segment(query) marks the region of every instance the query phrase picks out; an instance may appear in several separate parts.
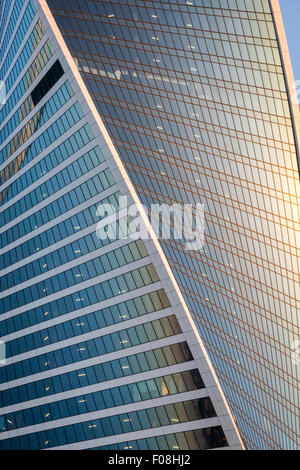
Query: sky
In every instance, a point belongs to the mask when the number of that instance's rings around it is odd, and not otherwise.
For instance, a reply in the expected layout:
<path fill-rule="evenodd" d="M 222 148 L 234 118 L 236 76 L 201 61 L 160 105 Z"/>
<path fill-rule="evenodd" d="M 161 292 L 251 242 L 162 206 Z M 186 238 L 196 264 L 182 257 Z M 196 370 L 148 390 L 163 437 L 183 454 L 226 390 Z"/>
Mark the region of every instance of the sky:
<path fill-rule="evenodd" d="M 287 37 L 290 54 L 294 73 L 294 80 L 300 80 L 300 50 L 299 46 L 300 32 L 300 0 L 279 0 L 281 10 L 286 33 Z"/>

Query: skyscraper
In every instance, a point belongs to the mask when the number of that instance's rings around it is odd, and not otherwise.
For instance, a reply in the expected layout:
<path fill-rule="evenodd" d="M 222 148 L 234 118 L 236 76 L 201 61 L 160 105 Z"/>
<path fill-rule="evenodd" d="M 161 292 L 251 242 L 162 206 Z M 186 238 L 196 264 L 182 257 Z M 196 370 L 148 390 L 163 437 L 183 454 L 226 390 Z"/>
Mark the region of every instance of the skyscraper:
<path fill-rule="evenodd" d="M 1 266 L 0 333 L 6 347 L 6 363 L 0 367 L 0 449 L 60 448 L 177 449 L 233 448 L 294 449 L 299 445 L 297 377 L 299 366 L 295 352 L 299 323 L 299 271 L 296 234 L 299 228 L 298 111 L 291 98 L 292 75 L 277 1 L 255 0 L 134 1 L 2 0 L 0 14 L 0 79 L 5 83 L 6 99 L 0 110 L 0 250 Z M 142 225 L 155 235 L 145 210 L 158 203 L 191 207 L 189 231 L 193 233 L 192 216 L 197 203 L 205 204 L 205 244 L 197 249 L 187 249 L 186 241 L 178 237 L 138 239 L 97 237 L 96 229 L 103 205 L 117 209 L 121 195 L 139 206 Z M 132 223 L 131 216 L 120 210 L 116 228 L 122 235 Z"/>

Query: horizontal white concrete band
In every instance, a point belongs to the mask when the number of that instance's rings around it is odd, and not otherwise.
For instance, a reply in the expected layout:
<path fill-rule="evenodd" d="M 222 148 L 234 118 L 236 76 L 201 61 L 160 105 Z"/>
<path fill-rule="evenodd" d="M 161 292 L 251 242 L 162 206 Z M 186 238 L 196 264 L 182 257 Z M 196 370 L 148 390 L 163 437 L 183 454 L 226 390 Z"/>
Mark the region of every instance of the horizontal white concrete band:
<path fill-rule="evenodd" d="M 10 18 L 13 8 L 14 3 L 12 2 L 9 7 L 9 10 L 6 19 L 6 23 L 3 29 L 3 31 L 2 35 L 0 39 L 0 47 L 1 47 L 7 30 Z M 4 10 L 2 7 L 1 12 L 1 23 L 3 22 L 4 16 Z"/>
<path fill-rule="evenodd" d="M 37 155 L 32 160 L 28 162 L 13 175 L 5 182 L 0 186 L 0 190 L 2 190 L 8 186 L 17 179 L 25 173 L 37 163 L 59 146 L 63 142 L 69 138 L 69 137 L 86 124 L 86 123 L 83 118 L 77 122 L 70 128 Z M 48 176 L 48 172 L 39 179 L 39 181 L 44 182 Z M 34 142 L 33 136 L 26 142 Z M 72 156 L 65 160 L 67 162 L 73 158 L 73 154 Z M 77 155 L 81 150 L 81 149 L 76 152 Z M 56 58 L 54 55 L 51 60 Z M 34 182 L 29 188 L 33 187 Z M 93 141 L 96 144 L 95 138 Z"/>
<path fill-rule="evenodd" d="M 91 224 L 83 229 L 78 229 L 72 234 L 44 248 L 39 250 L 33 254 L 25 258 L 23 258 L 19 261 L 15 263 L 10 265 L 6 268 L 0 271 L 1 277 L 6 275 L 11 272 L 34 261 L 38 260 L 62 247 L 64 247 L 69 244 L 91 233 L 95 233 L 95 224 Z"/>
<path fill-rule="evenodd" d="M 40 111 L 44 104 L 48 102 L 53 95 L 66 81 L 64 74 L 59 80 L 55 83 L 51 89 L 51 95 L 46 95 L 39 101 L 37 105 L 32 108 L 25 117 L 26 118 L 22 119 L 9 135 L 1 144 L 1 148 L 5 146 L 24 126 L 36 113 Z M 17 103 L 18 104 L 17 111 L 19 106 L 24 103 L 26 98 L 24 93 L 21 98 Z M 32 89 L 34 81 L 26 91 L 27 98 L 30 93 L 28 90 Z M 43 68 L 42 74 L 45 74 L 47 68 L 51 68 L 50 67 L 48 62 L 44 70 Z M 41 42 L 43 44 L 45 43 L 47 38 L 44 36 Z M 6 124 L 1 124 L 2 130 Z M 49 62 L 53 62 L 53 55 Z M 6 123 L 9 119 L 8 117 L 5 119 Z M 9 115 L 10 116 L 14 114 L 12 111 Z M 59 113 L 62 107 L 56 112 Z M 19 148 L 16 151 L 18 152 Z M 40 50 L 40 43 L 39 48 Z"/>
<path fill-rule="evenodd" d="M 5 360 L 7 366 L 17 362 L 41 355 L 76 344 L 117 332 L 152 321 L 169 316 L 171 314 L 162 310 L 144 315 L 140 317 L 136 317 L 125 322 L 111 325 L 101 329 L 95 330 L 61 341 L 46 345 L 43 347 L 34 349 L 15 356 L 9 357 Z M 130 349 L 126 347 L 126 351 Z"/>
<path fill-rule="evenodd" d="M 29 2 L 26 1 L 22 7 L 18 18 L 16 22 L 13 30 L 14 32 L 18 31 L 20 23 L 21 23 L 23 15 L 26 9 Z M 7 55 L 9 51 L 14 38 L 14 34 L 11 34 L 11 36 L 6 46 L 5 53 L 2 58 L 0 62 L 0 71 L 6 59 Z M 12 63 L 5 74 L 3 79 L 5 80 L 7 74 L 8 74 L 15 63 L 18 57 L 18 53 L 16 53 L 12 61 Z M 18 51 L 22 50 L 28 38 L 27 35 L 31 35 L 27 32 L 24 37 L 23 40 L 19 46 Z M 9 23 L 9 19 L 6 26 L 5 31 L 2 37 L 4 38 L 5 33 Z M 33 20 L 31 24 L 33 24 L 34 25 L 36 21 Z M 36 18 L 37 16 L 37 12 L 35 16 Z M 2 47 L 2 42 L 1 45 Z"/>
<path fill-rule="evenodd" d="M 0 416 L 17 411 L 58 401 L 70 398 L 79 397 L 86 394 L 109 389 L 120 386 L 164 376 L 197 368 L 194 361 L 188 361 L 190 362 L 185 362 L 134 374 L 106 381 L 91 385 L 89 385 L 58 393 L 50 394 L 47 396 L 26 401 L 0 408 Z M 203 387 L 202 392 L 207 395 L 207 391 Z"/>
<path fill-rule="evenodd" d="M 0 272 L 1 277 L 17 269 L 41 258 L 48 254 L 53 252 L 62 247 L 64 247 L 79 239 L 84 237 L 89 234 L 95 233 L 96 229 L 96 223 L 90 225 L 83 229 L 80 229 L 72 234 L 51 245 L 40 250 L 34 254 L 22 259 L 18 262 L 11 265 L 1 271 Z M 118 240 L 110 242 L 111 243 L 100 248 L 106 248 L 107 252 L 111 251 L 110 247 L 114 244 Z M 118 218 L 121 219 L 125 216 L 125 210 L 118 213 Z M 127 242 L 128 244 L 133 240 L 129 236 Z M 55 268 L 52 270 L 47 271 L 44 273 L 49 273 L 55 270 Z M 97 250 L 94 250 L 91 254 L 92 254 Z M 126 240 L 125 238 L 120 240 Z M 65 266 L 68 263 L 64 263 Z M 81 257 L 76 259 L 81 259 Z"/>
<path fill-rule="evenodd" d="M 48 198 L 40 202 L 36 205 L 26 211 L 8 223 L 0 228 L 0 234 L 6 231 L 10 228 L 16 225 L 20 222 L 29 217 L 33 214 L 39 211 L 53 202 L 62 196 L 66 194 L 78 186 L 82 184 L 106 169 L 107 165 L 104 163 L 92 169 L 80 177 L 76 179 L 76 185 L 74 185 L 74 182 L 67 185 L 52 195 Z M 99 193 L 100 196 L 102 194 L 102 190 Z M 115 185 L 110 186 L 114 187 Z M 99 169 L 101 166 L 101 170 Z"/>
<path fill-rule="evenodd" d="M 6 103 L 17 87 L 19 83 L 19 79 L 23 77 L 24 73 L 26 73 L 29 68 L 33 62 L 35 57 L 37 57 L 43 47 L 49 38 L 45 35 L 41 39 L 34 52 L 33 56 L 31 56 L 19 74 L 17 81 L 13 85 L 10 89 L 6 96 Z M 14 104 L 9 113 L 1 124 L 1 127 L 5 125 L 10 119 L 14 114 L 19 107 L 21 102 L 25 101 L 27 97 L 31 94 L 32 90 L 36 85 L 36 80 L 38 80 L 41 74 L 39 74 L 25 91 L 17 102 L 16 100 Z M 49 60 L 40 73 L 45 73 L 53 65 L 55 54 Z"/>
<path fill-rule="evenodd" d="M 213 426 L 217 426 L 220 424 L 216 421 L 216 417 L 211 419 L 207 419 L 191 421 L 148 429 L 115 435 L 91 440 L 78 442 L 55 447 L 51 448 L 57 450 L 79 450 L 90 449 L 96 447 L 104 446 L 119 443 L 126 442 L 134 440 L 151 438 L 157 436 L 182 432 L 200 429 L 204 429 Z M 160 450 L 157 450 L 157 454 L 159 454 Z"/>
<path fill-rule="evenodd" d="M 5 160 L 5 162 L 0 165 L 0 171 L 11 162 L 16 157 L 21 153 L 45 131 L 49 126 L 49 121 L 46 121 L 43 125 L 36 130 L 30 137 L 10 155 L 10 157 Z M 75 94 L 65 102 L 57 111 L 52 117 L 51 123 L 53 123 L 65 112 L 74 104 L 78 101 Z M 1 145 L 0 152 L 10 140 L 10 135 Z M 35 108 L 29 114 L 26 119 L 27 124 L 28 123 L 28 119 L 34 115 L 33 111 L 36 111 Z M 21 130 L 24 124 L 25 123 L 21 123 L 15 130 Z M 48 101 L 43 98 L 42 103 L 43 100 Z M 66 76 L 65 79 L 66 82 Z"/>
<path fill-rule="evenodd" d="M 28 241 L 28 238 L 31 237 L 31 238 L 44 232 L 50 228 L 71 217 L 81 212 L 85 209 L 99 203 L 104 199 L 112 195 L 118 191 L 115 186 L 111 186 L 99 194 L 83 202 L 75 207 L 53 219 L 28 234 L 28 233 L 18 239 L 13 241 L 0 250 L 0 255 Z M 95 218 L 96 216 L 96 210 L 95 212 Z M 95 224 L 96 227 L 96 221 Z"/>
<path fill-rule="evenodd" d="M 96 145 L 95 139 L 93 139 L 74 153 L 61 162 L 59 165 L 55 166 L 52 170 L 48 171 L 34 182 L 27 187 L 0 207 L 0 213 L 4 212 L 7 208 L 11 206 L 28 194 L 49 180 L 55 175 L 61 176 L 58 174 L 64 169 L 72 164 L 72 163 L 95 147 Z M 10 186 L 12 182 L 9 178 L 6 184 L 1 185 L 1 190 L 5 188 L 5 186 Z M 34 159 L 29 163 L 34 162 L 35 165 L 38 162 Z M 19 177 L 20 175 L 18 171 L 15 176 Z M 29 167 L 25 166 L 26 170 L 27 171 Z M 80 127 L 84 127 L 83 126 L 82 122 Z M 46 151 L 44 155 L 47 155 Z M 106 165 L 104 168 L 108 167 Z"/>
<path fill-rule="evenodd" d="M 152 284 L 151 284 L 135 290 L 122 294 L 122 299 L 117 297 L 113 297 L 107 300 L 90 305 L 53 318 L 43 322 L 38 323 L 23 329 L 1 337 L 1 341 L 7 342 L 17 338 L 22 337 L 26 335 L 31 334 L 42 329 L 48 328 L 52 326 L 60 324 L 69 320 L 72 320 L 96 311 L 124 302 L 128 300 L 134 299 L 143 295 L 148 294 L 157 290 L 159 288 L 154 289 Z M 170 314 L 174 313 L 174 310 L 171 306 L 166 309 L 160 309 L 164 310 Z"/>
<path fill-rule="evenodd" d="M 134 240 L 130 239 L 119 239 L 113 242 L 109 245 L 103 246 L 93 251 L 86 253 L 85 255 L 79 256 L 68 262 L 60 265 L 33 278 L 29 279 L 10 288 L 1 292 L 0 297 L 1 299 L 16 292 L 29 287 L 36 284 L 36 283 L 47 279 L 87 262 L 93 259 L 108 253 L 114 250 L 125 246 L 134 241 Z M 149 260 L 149 255 L 143 258 L 146 264 L 152 263 L 150 258 Z M 127 263 L 128 270 L 130 270 L 131 263 Z M 119 270 L 119 268 L 114 269 L 109 272 L 115 272 Z M 47 252 L 51 254 L 51 251 Z"/>
<path fill-rule="evenodd" d="M 36 307 L 39 307 L 44 304 L 60 298 L 78 291 L 92 286 L 102 282 L 106 280 L 111 279 L 117 276 L 131 271 L 132 270 L 145 266 L 145 261 L 146 257 L 141 259 L 133 262 L 129 265 L 120 267 L 116 270 L 105 273 L 101 275 L 96 276 L 92 278 L 62 290 L 57 291 L 57 292 L 34 301 L 17 308 L 9 311 L 2 315 L 1 314 L 1 319 L 5 319 L 13 315 L 10 313 L 18 314 Z M 150 259 L 148 264 L 152 264 Z"/>
<path fill-rule="evenodd" d="M 108 408 L 101 410 L 60 419 L 59 420 L 42 423 L 1 433 L 0 434 L 0 440 L 9 438 L 47 430 L 57 428 L 55 427 L 67 426 L 72 424 L 83 423 L 87 421 L 104 418 L 111 416 L 119 415 L 125 413 L 135 412 L 149 408 L 157 407 L 179 402 L 197 399 L 202 395 L 199 390 L 187 392 L 174 395 L 170 395 L 145 401 L 132 403 L 112 408 Z M 205 421 L 210 422 L 209 426 L 214 425 L 219 425 L 220 423 L 218 417 L 205 419 Z"/>
<path fill-rule="evenodd" d="M 78 362 L 65 365 L 49 370 L 20 378 L 0 384 L 0 389 L 1 391 L 5 390 L 36 381 L 76 370 L 79 370 L 91 366 L 106 362 L 111 361 L 151 350 L 178 343 L 184 341 L 185 339 L 183 334 L 177 335 L 146 343 L 132 347 L 127 350 L 128 354 L 124 355 L 124 350 L 114 351 L 114 352 L 88 359 L 83 360 Z"/>

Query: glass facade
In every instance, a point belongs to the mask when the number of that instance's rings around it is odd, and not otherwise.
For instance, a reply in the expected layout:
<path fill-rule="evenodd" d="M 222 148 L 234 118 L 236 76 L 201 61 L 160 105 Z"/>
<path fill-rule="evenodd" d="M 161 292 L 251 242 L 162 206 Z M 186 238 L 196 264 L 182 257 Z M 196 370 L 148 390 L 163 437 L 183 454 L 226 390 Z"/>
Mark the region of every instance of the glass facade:
<path fill-rule="evenodd" d="M 162 240 L 161 245 L 203 341 L 246 446 L 252 449 L 296 449 L 299 445 L 299 394 L 298 367 L 292 359 L 294 342 L 299 337 L 299 269 L 296 234 L 299 229 L 299 173 L 293 123 L 285 71 L 272 0 L 210 0 L 141 2 L 134 0 L 88 1 L 72 0 L 47 0 L 48 5 L 85 85 L 123 162 L 141 202 L 147 206 L 157 203 L 205 204 L 205 244 L 202 251 L 187 251 L 180 239 Z"/>
<path fill-rule="evenodd" d="M 114 165 L 112 153 L 102 132 L 89 109 L 55 32 L 50 26 L 46 3 L 35 0 L 0 0 L 0 78 L 6 85 L 6 100 L 0 107 L 0 336 L 5 345 L 5 363 L 0 363 L 0 450 L 63 448 L 67 449 L 210 449 L 222 447 L 242 448 L 241 440 L 221 390 L 190 322 L 187 318 L 152 242 L 125 238 L 127 231 L 135 235 L 136 229 L 130 216 L 124 215 L 108 228 L 119 233 L 117 239 L 101 238 L 96 233 L 98 204 L 110 204 L 111 215 L 117 212 L 120 197 L 126 192 L 121 173 Z"/>

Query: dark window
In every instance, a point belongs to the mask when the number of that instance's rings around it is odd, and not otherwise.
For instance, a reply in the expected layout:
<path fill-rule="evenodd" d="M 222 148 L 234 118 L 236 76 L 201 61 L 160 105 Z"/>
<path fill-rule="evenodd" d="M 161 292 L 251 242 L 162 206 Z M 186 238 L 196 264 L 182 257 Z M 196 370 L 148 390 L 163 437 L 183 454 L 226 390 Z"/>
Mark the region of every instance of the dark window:
<path fill-rule="evenodd" d="M 32 99 L 35 107 L 38 103 L 48 92 L 61 77 L 64 73 L 63 69 L 58 59 L 33 90 L 31 94 Z"/>

